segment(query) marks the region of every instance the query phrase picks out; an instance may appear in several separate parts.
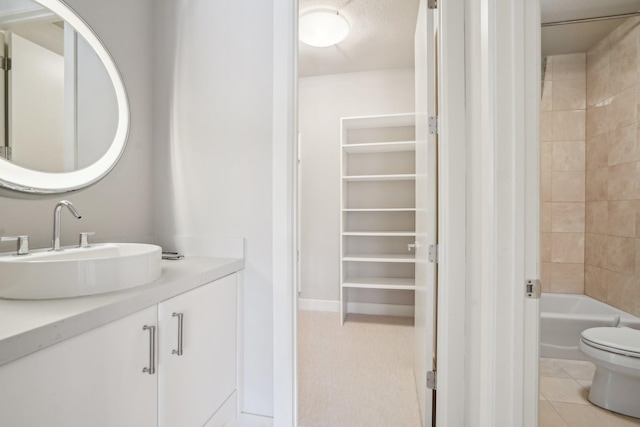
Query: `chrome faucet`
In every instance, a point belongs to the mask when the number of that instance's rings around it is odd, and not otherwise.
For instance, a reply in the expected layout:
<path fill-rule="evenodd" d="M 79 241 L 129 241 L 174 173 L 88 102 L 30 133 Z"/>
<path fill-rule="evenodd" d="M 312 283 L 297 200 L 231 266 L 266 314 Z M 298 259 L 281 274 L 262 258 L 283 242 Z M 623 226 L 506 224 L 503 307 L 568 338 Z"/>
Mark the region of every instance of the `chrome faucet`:
<path fill-rule="evenodd" d="M 66 200 L 62 200 L 56 204 L 54 211 L 54 223 L 53 234 L 52 249 L 50 250 L 56 251 L 60 251 L 60 213 L 63 207 L 67 207 L 77 220 L 81 218 L 81 216 L 75 208 L 72 203 Z"/>

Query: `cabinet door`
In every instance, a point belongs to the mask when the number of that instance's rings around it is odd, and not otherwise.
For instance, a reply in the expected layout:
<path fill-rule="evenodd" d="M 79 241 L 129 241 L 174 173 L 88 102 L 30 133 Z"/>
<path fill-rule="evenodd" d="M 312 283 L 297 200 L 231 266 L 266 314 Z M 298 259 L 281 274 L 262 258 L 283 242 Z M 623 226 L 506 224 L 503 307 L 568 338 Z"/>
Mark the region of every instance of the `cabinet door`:
<path fill-rule="evenodd" d="M 160 330 L 159 365 L 159 426 L 164 427 L 202 427 L 207 421 L 234 391 L 236 387 L 236 345 L 237 275 L 234 274 L 203 286 L 159 304 L 158 309 Z M 178 314 L 182 315 L 182 355 L 177 355 L 179 332 L 179 318 Z"/>
<path fill-rule="evenodd" d="M 16 427 L 46 426 L 51 427 L 130 427 L 157 426 L 157 376 L 142 372 L 149 362 L 149 331 L 143 330 L 143 325 L 155 325 L 157 321 L 157 310 L 155 306 L 62 342 L 0 367 L 0 425 Z"/>

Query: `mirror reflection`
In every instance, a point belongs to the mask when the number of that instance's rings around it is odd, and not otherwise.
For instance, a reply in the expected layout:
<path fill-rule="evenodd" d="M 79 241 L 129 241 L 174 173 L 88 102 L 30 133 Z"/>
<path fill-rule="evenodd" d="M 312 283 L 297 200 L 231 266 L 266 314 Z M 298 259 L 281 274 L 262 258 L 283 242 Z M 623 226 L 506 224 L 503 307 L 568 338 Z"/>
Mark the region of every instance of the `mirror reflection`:
<path fill-rule="evenodd" d="M 38 3 L 28 0 L 0 0 L 0 39 L 2 46 L 2 65 L 0 80 L 0 94 L 5 102 L 0 102 L 0 158 L 26 168 L 43 172 L 68 172 L 84 168 L 92 164 L 105 154 L 113 141 L 118 123 L 117 101 L 113 85 L 104 66 L 92 48 L 73 28 L 60 17 Z"/>

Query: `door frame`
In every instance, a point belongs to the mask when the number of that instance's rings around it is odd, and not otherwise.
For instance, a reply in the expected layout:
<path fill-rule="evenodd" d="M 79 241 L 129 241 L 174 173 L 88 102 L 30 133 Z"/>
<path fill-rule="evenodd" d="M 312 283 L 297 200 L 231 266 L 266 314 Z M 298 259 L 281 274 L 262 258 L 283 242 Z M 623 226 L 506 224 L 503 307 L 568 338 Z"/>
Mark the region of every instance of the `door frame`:
<path fill-rule="evenodd" d="M 439 74 L 442 78 L 440 95 L 439 208 L 438 381 L 437 426 L 536 426 L 538 397 L 538 300 L 525 299 L 524 278 L 539 278 L 539 199 L 538 126 L 540 81 L 539 0 L 516 2 L 509 0 L 440 0 L 440 53 Z M 295 251 L 296 234 L 297 42 L 297 2 L 293 0 L 274 0 L 272 209 L 273 233 L 273 291 L 274 425 L 297 426 L 296 341 L 296 313 L 297 307 Z"/>

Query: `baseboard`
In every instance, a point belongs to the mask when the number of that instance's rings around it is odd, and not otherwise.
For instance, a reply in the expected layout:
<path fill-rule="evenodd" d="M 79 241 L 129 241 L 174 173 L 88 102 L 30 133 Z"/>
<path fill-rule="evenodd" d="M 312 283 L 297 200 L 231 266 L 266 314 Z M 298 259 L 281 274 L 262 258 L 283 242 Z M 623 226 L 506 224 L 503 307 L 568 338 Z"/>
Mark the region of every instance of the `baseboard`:
<path fill-rule="evenodd" d="M 385 304 L 352 302 L 348 304 L 348 312 L 358 314 L 383 315 L 406 317 L 414 317 L 414 305 Z M 340 301 L 324 300 L 308 299 L 298 298 L 298 310 L 314 311 L 335 312 L 340 312 Z"/>
<path fill-rule="evenodd" d="M 269 417 L 251 414 L 245 413 L 240 413 L 238 420 L 237 427 L 274 427 L 274 421 L 272 417 Z"/>

